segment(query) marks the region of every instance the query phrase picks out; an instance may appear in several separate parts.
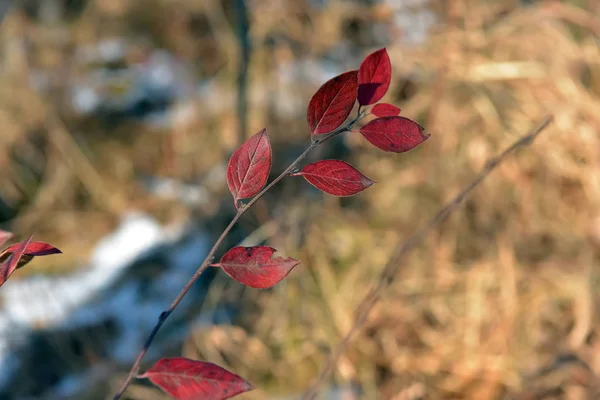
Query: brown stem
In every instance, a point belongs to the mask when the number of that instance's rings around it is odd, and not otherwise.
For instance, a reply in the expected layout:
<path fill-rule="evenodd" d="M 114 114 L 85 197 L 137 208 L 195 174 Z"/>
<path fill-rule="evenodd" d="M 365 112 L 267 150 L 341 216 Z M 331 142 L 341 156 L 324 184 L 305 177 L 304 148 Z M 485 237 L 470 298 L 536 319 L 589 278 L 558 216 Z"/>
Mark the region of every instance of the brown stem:
<path fill-rule="evenodd" d="M 299 156 L 276 178 L 251 199 L 247 204 L 240 206 L 236 214 L 229 224 L 221 234 L 211 249 L 203 262 L 167 310 L 163 311 L 160 315 L 157 323 L 148 337 L 141 351 L 135 361 L 128 375 L 117 393 L 114 395 L 113 400 L 119 400 L 131 382 L 138 374 L 140 367 L 142 361 L 159 330 L 167 319 L 179 304 L 191 287 L 203 272 L 208 268 L 213 257 L 217 249 L 242 215 L 276 184 L 289 174 L 307 155 L 320 145 L 340 134 L 351 130 L 355 123 L 362 118 L 363 114 L 359 112 L 356 118 L 343 127 L 319 138 L 312 140 L 311 143 L 300 156 Z"/>
<path fill-rule="evenodd" d="M 511 154 L 518 149 L 532 144 L 534 140 L 553 120 L 553 116 L 547 116 L 532 130 L 517 140 L 501 153 L 487 162 L 483 170 L 477 175 L 475 179 L 449 202 L 440 209 L 428 222 L 404 241 L 399 243 L 380 275 L 377 281 L 360 303 L 355 311 L 355 316 L 351 328 L 332 350 L 326 363 L 317 377 L 303 395 L 301 400 L 311 400 L 316 398 L 319 388 L 329 376 L 355 334 L 360 330 L 367 320 L 369 314 L 380 298 L 381 292 L 393 282 L 399 273 L 402 259 L 413 249 L 422 242 L 424 238 L 461 205 L 465 198 L 487 178 L 489 174 Z"/>

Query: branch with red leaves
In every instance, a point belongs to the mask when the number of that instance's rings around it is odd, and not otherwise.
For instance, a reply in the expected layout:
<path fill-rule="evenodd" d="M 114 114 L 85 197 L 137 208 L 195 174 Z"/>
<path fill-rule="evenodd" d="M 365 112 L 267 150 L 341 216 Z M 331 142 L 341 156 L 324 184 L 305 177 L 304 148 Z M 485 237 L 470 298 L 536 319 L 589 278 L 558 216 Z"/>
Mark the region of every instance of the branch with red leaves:
<path fill-rule="evenodd" d="M 226 252 L 218 263 L 210 263 L 216 251 L 237 221 L 269 190 L 286 176 L 301 176 L 311 184 L 325 193 L 336 196 L 352 196 L 370 187 L 374 182 L 348 163 L 340 160 L 324 160 L 305 165 L 300 171 L 296 168 L 316 147 L 345 132 L 351 132 L 358 121 L 369 115 L 377 117 L 357 130 L 368 141 L 381 150 L 397 153 L 409 151 L 425 141 L 429 136 L 420 125 L 409 119 L 398 116 L 400 109 L 392 105 L 383 103 L 372 106 L 370 112 L 363 108 L 377 103 L 387 92 L 391 79 L 391 63 L 386 49 L 381 49 L 367 56 L 358 70 L 349 71 L 333 78 L 322 85 L 310 100 L 307 112 L 307 120 L 311 136 L 311 142 L 304 152 L 283 171 L 280 175 L 267 185 L 272 163 L 272 151 L 266 129 L 254 134 L 232 154 L 227 167 L 227 184 L 233 198 L 237 213 L 210 250 L 204 261 L 167 310 L 161 313 L 157 323 L 150 334 L 121 387 L 113 399 L 118 400 L 134 378 L 147 378 L 164 391 L 178 400 L 204 399 L 209 400 L 223 400 L 252 389 L 251 385 L 239 377 L 214 364 L 182 358 L 161 359 L 144 374 L 139 374 L 140 365 L 156 334 L 199 276 L 210 266 L 218 267 L 235 280 L 251 288 L 270 288 L 282 280 L 301 262 L 291 258 L 273 257 L 276 250 L 267 246 L 235 247 Z M 356 117 L 344 125 L 358 100 L 359 105 Z M 246 204 L 243 199 L 250 199 Z"/>

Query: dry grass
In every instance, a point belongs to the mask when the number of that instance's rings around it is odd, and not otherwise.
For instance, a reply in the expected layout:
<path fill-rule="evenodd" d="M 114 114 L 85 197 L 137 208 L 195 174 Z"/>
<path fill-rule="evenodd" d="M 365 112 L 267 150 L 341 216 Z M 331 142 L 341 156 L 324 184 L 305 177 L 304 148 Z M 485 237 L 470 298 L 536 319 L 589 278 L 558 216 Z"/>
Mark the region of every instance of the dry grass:
<path fill-rule="evenodd" d="M 467 202 L 465 209 L 454 215 L 414 253 L 411 261 L 371 316 L 368 326 L 339 363 L 334 379 L 340 386 L 357 380 L 364 387 L 364 398 L 406 399 L 429 398 L 516 399 L 543 398 L 588 399 L 599 395 L 600 358 L 597 325 L 600 200 L 600 51 L 596 34 L 600 21 L 591 10 L 557 3 L 525 9 L 496 9 L 483 2 L 451 2 L 457 6 L 448 11 L 450 24 L 441 29 L 421 48 L 409 50 L 394 46 L 390 50 L 397 81 L 390 91 L 398 96 L 409 79 L 415 94 L 402 104 L 403 114 L 421 119 L 434 136 L 419 151 L 400 157 L 384 156 L 368 148 L 360 138 L 350 138 L 360 168 L 379 183 L 361 197 L 359 208 L 342 208 L 343 202 L 326 198 L 324 205 L 303 208 L 296 227 L 288 219 L 284 231 L 302 231 L 301 237 L 272 238 L 280 246 L 303 260 L 303 268 L 273 294 L 248 294 L 262 304 L 257 320 L 251 320 L 246 329 L 221 327 L 195 333 L 189 355 L 212 357 L 216 348 L 226 355 L 227 365 L 267 390 L 266 394 L 249 394 L 247 398 L 268 398 L 275 393 L 302 392 L 326 360 L 328 350 L 348 331 L 355 308 L 387 260 L 398 240 L 408 235 L 470 181 L 486 161 L 547 112 L 555 114 L 556 122 L 535 145 L 500 168 Z M 565 354 L 576 355 L 582 362 L 567 362 Z M 501 19 L 495 12 L 507 12 Z"/>
<path fill-rule="evenodd" d="M 257 220 L 266 222 L 271 215 L 277 222 L 258 234 L 304 263 L 283 284 L 271 292 L 245 291 L 246 316 L 238 326 L 222 326 L 194 331 L 182 354 L 209 360 L 227 366 L 262 389 L 239 398 L 260 399 L 303 391 L 325 361 L 329 350 L 348 330 L 356 307 L 402 237 L 406 237 L 471 180 L 489 158 L 530 128 L 540 116 L 552 112 L 556 121 L 533 146 L 504 164 L 471 196 L 464 208 L 454 215 L 416 251 L 339 364 L 331 381 L 338 384 L 361 383 L 365 399 L 586 399 L 600 396 L 600 333 L 598 329 L 600 238 L 600 7 L 595 1 L 547 2 L 523 9 L 509 1 L 449 0 L 434 4 L 445 21 L 421 47 L 388 46 L 395 75 L 388 99 L 401 105 L 404 115 L 420 120 L 433 135 L 419 150 L 398 157 L 373 150 L 358 136 L 348 136 L 354 163 L 378 184 L 351 201 L 328 198 L 310 204 L 293 196 L 256 211 Z M 234 107 L 209 114 L 202 106 L 190 123 L 164 135 L 151 135 L 139 128 L 126 140 L 95 140 L 85 124 L 67 118 L 64 123 L 49 117 L 58 106 L 42 99 L 23 85 L 23 59 L 11 57 L 15 79 L 2 81 L 0 119 L 10 146 L 37 128 L 48 137 L 47 171 L 40 190 L 14 223 L 21 232 L 31 228 L 54 236 L 68 254 L 70 245 L 83 258 L 85 243 L 111 228 L 106 216 L 113 218 L 123 209 L 134 205 L 173 219 L 172 204 L 143 196 L 131 184 L 136 168 L 187 179 L 199 177 L 213 165 L 226 159 L 238 139 Z M 257 43 L 275 31 L 297 40 L 304 58 L 324 54 L 344 37 L 368 51 L 372 43 L 341 28 L 350 18 L 359 25 L 390 21 L 390 10 L 383 6 L 364 8 L 336 1 L 317 14 L 303 6 L 265 0 L 252 3 L 253 37 Z M 307 136 L 301 109 L 296 118 L 275 115 L 264 93 L 294 94 L 302 110 L 315 88 L 278 82 L 274 68 L 299 56 L 288 43 L 256 47 L 250 69 L 249 132 L 267 126 L 279 150 Z M 216 1 L 188 2 L 206 14 L 215 30 L 202 41 L 205 54 L 195 53 L 195 41 L 177 40 L 176 26 L 165 27 L 165 45 L 190 58 L 206 55 L 217 64 L 198 73 L 218 76 L 222 89 L 215 101 L 230 102 L 236 68 L 235 33 L 225 24 L 227 17 Z M 101 13 L 128 13 L 126 9 L 98 10 L 95 2 L 72 28 L 76 43 L 95 40 Z M 1 38 L 32 33 L 12 16 L 2 26 Z M 78 240 L 77 221 L 96 217 L 98 233 Z M 93 151 L 80 157 L 78 146 L 53 142 L 71 139 L 73 143 L 93 144 Z M 135 388 L 132 397 L 150 399 L 147 389 Z M 22 120 L 12 111 L 17 103 L 27 112 Z M 171 10 L 181 1 L 156 1 Z M 20 183 L 15 181 L 1 189 L 6 193 Z M 218 199 L 227 197 L 223 188 L 214 192 Z M 564 354 L 576 356 L 580 361 L 570 363 Z M 28 190 L 16 186 L 14 198 Z M 178 206 L 177 217 L 190 213 Z M 87 201 L 77 203 L 83 192 Z"/>

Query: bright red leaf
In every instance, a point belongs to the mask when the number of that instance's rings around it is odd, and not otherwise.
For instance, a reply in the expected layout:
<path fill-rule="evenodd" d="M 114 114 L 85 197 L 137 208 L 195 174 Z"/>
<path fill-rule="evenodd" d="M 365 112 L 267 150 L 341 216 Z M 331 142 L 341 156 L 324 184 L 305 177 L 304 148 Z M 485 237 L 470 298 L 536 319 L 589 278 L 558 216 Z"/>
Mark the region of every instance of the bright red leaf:
<path fill-rule="evenodd" d="M 377 147 L 385 151 L 399 153 L 405 152 L 412 149 L 426 140 L 430 136 L 424 130 L 424 128 L 412 120 L 398 116 L 393 117 L 383 117 L 371 121 L 360 129 L 360 133 L 371 143 Z"/>
<path fill-rule="evenodd" d="M 193 360 L 181 357 L 165 358 L 159 360 L 148 370 L 143 374 L 137 377 L 142 378 L 147 378 L 167 393 L 178 400 L 224 400 L 253 389 L 253 386 L 236 375 L 215 364 Z"/>
<path fill-rule="evenodd" d="M 389 87 L 391 79 L 391 62 L 387 50 L 383 48 L 372 53 L 366 57 L 359 68 L 358 77 L 358 100 L 361 105 L 368 105 L 373 104 L 380 100 L 385 94 Z"/>
<path fill-rule="evenodd" d="M 0 247 L 14 235 L 11 233 L 6 231 L 0 230 Z"/>
<path fill-rule="evenodd" d="M 42 256 L 56 254 L 63 254 L 60 250 L 53 246 L 47 243 L 41 242 L 30 242 L 27 246 L 17 265 L 17 269 L 22 267 L 29 263 L 34 257 L 38 256 Z M 12 252 L 14 252 L 20 244 L 16 244 L 9 247 L 0 253 L 0 262 L 2 262 L 8 258 Z"/>
<path fill-rule="evenodd" d="M 55 254 L 60 254 L 62 253 L 59 249 L 47 243 L 43 242 L 30 242 L 25 249 L 24 254 L 34 256 L 41 256 Z M 6 253 L 12 253 L 20 244 L 16 244 L 9 247 L 3 251 L 0 255 L 0 261 L 3 261 L 4 257 Z"/>
<path fill-rule="evenodd" d="M 23 255 L 33 236 L 30 236 L 28 239 L 16 245 L 17 246 L 13 251 L 1 265 L 0 263 L 0 287 L 4 284 L 17 267 L 21 258 Z"/>
<path fill-rule="evenodd" d="M 381 104 L 376 104 L 372 109 L 371 111 L 375 116 L 380 117 L 397 116 L 401 113 L 401 109 L 391 104 L 385 103 L 379 103 Z"/>
<path fill-rule="evenodd" d="M 227 171 L 227 182 L 229 189 L 233 196 L 236 207 L 238 207 L 238 200 L 250 197 L 256 194 L 263 188 L 267 181 L 271 167 L 272 159 L 272 152 L 266 129 L 263 129 L 249 139 L 233 153 L 229 161 Z"/>
<path fill-rule="evenodd" d="M 311 131 L 311 135 L 325 134 L 333 131 L 339 127 L 346 119 L 349 115 L 357 98 L 358 90 L 357 70 L 353 70 L 345 73 L 333 78 L 322 85 L 316 93 L 312 97 L 308 106 L 307 115 L 308 124 Z"/>
<path fill-rule="evenodd" d="M 231 249 L 223 255 L 219 263 L 212 265 L 220 267 L 230 276 L 235 280 L 249 287 L 262 289 L 272 287 L 286 277 L 296 265 L 301 262 L 292 258 L 272 257 L 276 250 L 268 246 L 262 246 L 246 247 L 238 246 Z"/>
<path fill-rule="evenodd" d="M 311 184 L 323 192 L 340 197 L 352 196 L 366 189 L 375 183 L 351 165 L 341 160 L 322 160 L 305 166 L 301 171 L 293 174 L 295 176 L 302 176 Z"/>

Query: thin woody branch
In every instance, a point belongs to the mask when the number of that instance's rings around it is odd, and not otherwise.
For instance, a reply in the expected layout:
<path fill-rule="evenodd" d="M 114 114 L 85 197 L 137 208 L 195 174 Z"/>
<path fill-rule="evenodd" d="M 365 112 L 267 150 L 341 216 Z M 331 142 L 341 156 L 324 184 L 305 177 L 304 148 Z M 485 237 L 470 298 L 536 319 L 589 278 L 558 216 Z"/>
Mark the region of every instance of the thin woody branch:
<path fill-rule="evenodd" d="M 351 131 L 353 127 L 365 114 L 359 112 L 357 116 L 351 121 L 342 127 L 311 142 L 304 152 L 299 156 L 276 178 L 266 186 L 247 203 L 240 206 L 237 213 L 216 241 L 203 262 L 175 299 L 168 309 L 161 313 L 156 324 L 147 339 L 143 347 L 131 368 L 125 380 L 112 400 L 118 400 L 123 395 L 133 379 L 138 376 L 140 369 L 141 363 L 161 327 L 176 308 L 192 286 L 200 276 L 210 265 L 216 251 L 239 219 L 267 192 L 276 184 L 291 173 L 297 166 L 301 162 L 316 148 L 334 137 L 346 132 Z"/>
<path fill-rule="evenodd" d="M 303 395 L 301 400 L 310 400 L 315 399 L 319 389 L 325 382 L 335 367 L 341 355 L 345 352 L 354 336 L 359 332 L 366 322 L 371 311 L 380 299 L 382 293 L 397 277 L 401 270 L 402 262 L 409 253 L 421 243 L 430 232 L 434 230 L 453 212 L 462 204 L 466 197 L 484 181 L 492 172 L 496 168 L 517 150 L 531 145 L 539 134 L 553 121 L 553 115 L 546 117 L 532 130 L 520 138 L 498 155 L 490 159 L 482 170 L 473 181 L 437 212 L 429 221 L 407 239 L 399 244 L 385 266 L 374 286 L 368 292 L 355 310 L 355 316 L 351 328 L 332 350 L 326 363 L 317 377 Z"/>

